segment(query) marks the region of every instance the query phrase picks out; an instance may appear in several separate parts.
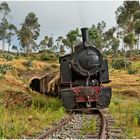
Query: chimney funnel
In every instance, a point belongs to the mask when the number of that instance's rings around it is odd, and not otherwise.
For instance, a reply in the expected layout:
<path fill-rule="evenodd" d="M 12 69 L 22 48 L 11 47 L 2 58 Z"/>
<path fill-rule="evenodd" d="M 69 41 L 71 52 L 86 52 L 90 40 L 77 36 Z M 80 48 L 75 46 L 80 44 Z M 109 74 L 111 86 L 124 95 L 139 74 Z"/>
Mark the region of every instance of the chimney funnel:
<path fill-rule="evenodd" d="M 81 28 L 82 35 L 83 45 L 84 46 L 85 46 L 85 42 L 88 42 L 88 28 Z"/>

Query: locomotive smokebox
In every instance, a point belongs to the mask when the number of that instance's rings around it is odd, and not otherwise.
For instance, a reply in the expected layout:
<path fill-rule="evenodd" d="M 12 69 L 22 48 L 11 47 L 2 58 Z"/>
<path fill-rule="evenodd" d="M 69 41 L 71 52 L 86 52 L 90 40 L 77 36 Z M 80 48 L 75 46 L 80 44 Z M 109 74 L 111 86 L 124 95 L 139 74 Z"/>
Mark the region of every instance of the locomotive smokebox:
<path fill-rule="evenodd" d="M 86 46 L 85 43 L 88 42 L 88 28 L 81 28 L 82 35 L 83 45 Z"/>

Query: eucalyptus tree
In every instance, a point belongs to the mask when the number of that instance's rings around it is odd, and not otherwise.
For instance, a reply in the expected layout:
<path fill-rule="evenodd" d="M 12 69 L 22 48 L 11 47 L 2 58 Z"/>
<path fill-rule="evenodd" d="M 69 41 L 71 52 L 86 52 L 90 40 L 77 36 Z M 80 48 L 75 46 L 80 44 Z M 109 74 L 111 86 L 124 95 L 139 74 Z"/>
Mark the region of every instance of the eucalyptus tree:
<path fill-rule="evenodd" d="M 40 26 L 38 22 L 38 19 L 35 14 L 36 13 L 30 12 L 25 18 L 24 24 L 23 22 L 21 29 L 18 32 L 18 39 L 20 40 L 21 44 L 24 49 L 26 53 L 31 53 L 31 52 L 33 48 L 33 47 L 37 46 L 35 40 L 37 40 L 37 39 L 39 35 L 40 30 Z"/>
<path fill-rule="evenodd" d="M 123 41 L 128 45 L 131 51 L 131 62 L 132 60 L 132 51 L 133 47 L 137 42 L 137 40 L 133 32 L 128 33 L 126 36 L 125 35 Z"/>
<path fill-rule="evenodd" d="M 80 43 L 80 38 L 79 40 L 80 35 L 79 30 L 77 27 L 75 30 L 72 30 L 68 32 L 66 36 L 62 39 L 62 42 L 64 45 L 65 46 L 69 49 L 70 48 L 73 53 L 73 46 Z"/>
<path fill-rule="evenodd" d="M 46 35 L 43 40 L 42 39 L 39 45 L 40 49 L 42 50 L 46 50 L 47 49 L 47 45 L 49 41 L 49 37 Z"/>
<path fill-rule="evenodd" d="M 9 24 L 7 20 L 8 19 L 3 18 L 0 24 L 0 40 L 2 40 L 2 49 L 4 52 L 5 48 L 5 44 L 7 37 L 7 31 Z"/>
<path fill-rule="evenodd" d="M 119 48 L 120 42 L 118 38 L 116 37 L 114 37 L 112 38 L 111 49 L 114 55 L 115 55 L 119 54 L 117 53 Z"/>
<path fill-rule="evenodd" d="M 103 21 L 100 22 L 96 25 L 98 26 L 92 25 L 91 29 L 90 27 L 89 30 L 89 40 L 92 44 L 93 45 L 98 49 L 101 51 L 102 51 L 102 50 L 105 46 L 104 34 L 104 30 L 106 26 L 106 23 Z"/>
<path fill-rule="evenodd" d="M 65 48 L 64 45 L 65 44 L 65 40 L 63 36 L 58 36 L 58 38 L 56 40 L 56 46 L 58 51 L 59 49 L 59 52 L 62 56 L 65 52 Z M 64 40 L 64 43 L 63 42 Z"/>
<path fill-rule="evenodd" d="M 116 55 L 119 47 L 119 43 L 120 43 L 119 39 L 114 35 L 116 31 L 116 29 L 117 28 L 113 27 L 109 29 L 103 34 L 104 38 L 105 48 L 109 48 L 107 49 L 111 50 L 112 54 L 115 55 Z"/>
<path fill-rule="evenodd" d="M 64 45 L 61 44 L 60 47 L 60 54 L 63 55 L 64 55 L 66 51 L 65 50 Z"/>
<path fill-rule="evenodd" d="M 3 18 L 2 16 L 3 19 L 7 17 L 11 11 L 8 4 L 6 3 L 8 2 L 2 2 L 0 5 L 0 13 L 3 14 Z"/>
<path fill-rule="evenodd" d="M 140 19 L 139 19 L 135 22 L 134 27 L 135 34 L 137 35 L 137 50 L 139 50 L 139 46 L 140 34 Z"/>
<path fill-rule="evenodd" d="M 0 6 L 0 13 L 2 14 L 2 18 L 0 24 L 0 40 L 2 40 L 2 49 L 4 52 L 5 48 L 5 46 L 6 40 L 9 45 L 8 48 L 8 52 L 9 50 L 9 48 L 11 44 L 11 37 L 17 33 L 17 29 L 15 25 L 11 24 L 12 23 L 7 20 L 10 18 L 9 14 L 11 10 L 10 9 L 7 3 L 6 2 L 2 2 Z"/>
<path fill-rule="evenodd" d="M 48 48 L 52 49 L 53 47 L 54 42 L 53 37 L 49 37 L 48 44 L 47 43 Z"/>
<path fill-rule="evenodd" d="M 132 51 L 133 46 L 134 47 L 133 39 L 132 35 L 133 36 L 132 34 L 134 34 L 134 26 L 137 21 L 140 17 L 140 5 L 139 1 L 124 1 L 123 6 L 120 6 L 116 11 L 116 21 L 119 27 L 120 28 L 123 35 L 123 37 L 125 37 L 124 39 L 122 38 L 124 40 L 126 40 L 127 36 L 130 40 L 131 37 L 132 40 L 128 42 L 132 42 L 129 44 L 125 44 L 129 46 L 131 51 Z M 128 36 L 126 35 L 129 34 Z"/>
<path fill-rule="evenodd" d="M 59 49 L 60 49 L 60 45 L 62 45 L 62 40 L 65 38 L 62 36 L 58 36 L 57 40 L 56 38 L 56 43 Z"/>
<path fill-rule="evenodd" d="M 8 28 L 7 32 L 8 30 L 7 34 L 7 38 L 8 48 L 8 52 L 9 52 L 11 44 L 12 36 L 13 36 L 17 34 L 17 27 L 13 24 L 9 24 Z"/>

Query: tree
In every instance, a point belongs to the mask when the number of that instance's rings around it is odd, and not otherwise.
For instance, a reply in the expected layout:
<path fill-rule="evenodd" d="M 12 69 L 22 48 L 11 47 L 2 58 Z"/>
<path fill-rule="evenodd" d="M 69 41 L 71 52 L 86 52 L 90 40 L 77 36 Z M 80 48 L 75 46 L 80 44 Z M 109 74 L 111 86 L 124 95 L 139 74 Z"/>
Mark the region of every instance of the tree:
<path fill-rule="evenodd" d="M 0 5 L 0 13 L 4 14 L 3 15 L 3 19 L 7 18 L 6 17 L 6 15 L 7 17 L 10 12 L 11 11 L 8 4 L 6 2 L 2 2 Z"/>
<path fill-rule="evenodd" d="M 46 35 L 43 40 L 42 39 L 39 45 L 41 49 L 42 50 L 46 50 L 47 49 L 47 45 L 49 41 L 49 37 Z"/>
<path fill-rule="evenodd" d="M 138 38 L 137 43 L 137 50 L 139 50 L 139 44 L 140 32 L 140 19 L 139 19 L 135 22 L 134 29 L 136 36 L 137 34 L 137 40 Z"/>
<path fill-rule="evenodd" d="M 60 54 L 63 55 L 65 54 L 65 50 L 63 45 L 60 45 Z"/>
<path fill-rule="evenodd" d="M 8 53 L 9 52 L 11 44 L 11 40 L 12 36 L 14 36 L 17 32 L 17 27 L 13 24 L 9 24 L 7 36 L 8 49 Z"/>
<path fill-rule="evenodd" d="M 52 49 L 54 41 L 53 42 L 53 37 L 49 37 L 48 44 L 47 43 L 48 47 L 48 48 Z"/>
<path fill-rule="evenodd" d="M 65 52 L 64 44 L 66 43 L 61 42 L 65 39 L 64 38 L 63 36 L 58 36 L 58 38 L 56 40 L 56 50 L 59 50 L 59 53 L 63 55 Z"/>
<path fill-rule="evenodd" d="M 67 33 L 66 37 L 62 39 L 62 42 L 64 45 L 65 46 L 68 48 L 70 48 L 73 53 L 73 46 L 80 43 L 79 36 L 80 38 L 79 29 L 77 28 L 74 30 L 72 30 Z"/>
<path fill-rule="evenodd" d="M 38 22 L 38 18 L 36 17 L 35 13 L 31 12 L 26 16 L 24 23 L 23 23 L 21 28 L 18 33 L 18 39 L 20 40 L 21 44 L 25 51 L 25 52 L 29 54 L 30 52 L 31 54 L 32 49 L 37 46 L 35 40 L 37 40 L 37 39 L 39 35 L 40 30 L 40 26 Z"/>
<path fill-rule="evenodd" d="M 5 45 L 7 39 L 8 47 L 8 52 L 11 45 L 11 37 L 15 35 L 17 31 L 17 29 L 15 25 L 9 23 L 5 17 L 3 20 L 2 18 L 2 22 L 0 24 L 0 40 L 2 40 L 2 49 L 4 52 L 5 49 Z"/>
<path fill-rule="evenodd" d="M 2 49 L 4 52 L 5 48 L 5 41 L 7 38 L 7 31 L 9 24 L 7 20 L 8 19 L 3 18 L 1 23 L 0 24 L 0 40 L 2 40 Z"/>
<path fill-rule="evenodd" d="M 113 36 L 112 41 L 111 48 L 113 52 L 114 55 L 116 55 L 119 47 L 120 42 L 118 38 L 114 37 Z"/>
<path fill-rule="evenodd" d="M 104 40 L 105 48 L 109 49 L 112 53 L 114 55 L 116 55 L 119 47 L 119 43 L 120 43 L 119 39 L 117 37 L 116 38 L 114 34 L 115 34 L 116 29 L 117 28 L 113 27 L 109 29 L 104 33 L 103 37 L 104 35 Z"/>
<path fill-rule="evenodd" d="M 9 52 L 9 48 L 11 44 L 11 37 L 16 34 L 17 30 L 16 26 L 8 22 L 7 16 L 8 17 L 11 10 L 10 9 L 7 3 L 6 2 L 2 2 L 4 3 L 1 3 L 0 8 L 0 13 L 4 14 L 3 15 L 2 20 L 1 18 L 0 29 L 0 40 L 2 40 L 2 49 L 4 52 L 5 48 L 6 39 L 8 43 L 9 44 L 8 49 Z"/>
<path fill-rule="evenodd" d="M 138 18 L 139 20 L 140 16 L 140 6 L 139 1 L 124 1 L 123 6 L 121 6 L 117 9 L 116 14 L 116 20 L 118 25 L 121 29 L 121 31 L 124 37 L 125 36 L 127 36 L 127 34 L 131 33 L 129 32 L 134 33 L 134 26 Z M 134 46 L 131 45 L 134 43 L 128 45 L 132 47 L 130 49 L 134 47 Z M 126 38 L 128 37 L 125 37 L 124 41 Z M 128 36 L 130 36 L 129 34 Z"/>
<path fill-rule="evenodd" d="M 50 37 L 46 35 L 43 40 L 42 39 L 39 45 L 42 50 L 46 50 L 47 48 L 47 47 L 52 50 L 56 48 L 57 47 L 52 44 L 54 44 L 53 37 Z M 54 47 L 54 48 L 53 49 L 53 47 Z"/>
<path fill-rule="evenodd" d="M 100 24 L 100 22 L 96 25 L 98 26 L 92 25 L 91 29 L 90 27 L 89 30 L 89 40 L 95 47 L 101 51 L 103 51 L 101 50 L 105 47 L 104 36 L 104 30 L 106 26 L 106 23 L 103 21 L 102 20 Z"/>
<path fill-rule="evenodd" d="M 132 60 L 132 51 L 134 44 L 136 44 L 137 41 L 134 34 L 132 32 L 128 33 L 124 38 L 123 41 L 128 45 L 131 50 L 131 62 Z"/>
<path fill-rule="evenodd" d="M 135 17 L 138 17 L 138 13 L 140 12 L 140 6 L 139 1 L 124 1 L 123 6 L 120 6 L 115 13 L 116 13 L 116 19 L 117 23 L 120 27 L 124 29 L 124 33 L 125 31 L 126 33 L 131 31 L 133 30 L 133 26 L 136 19 L 138 19 Z"/>
<path fill-rule="evenodd" d="M 18 55 L 18 47 L 15 45 L 13 45 L 12 48 L 12 50 L 16 52 Z"/>

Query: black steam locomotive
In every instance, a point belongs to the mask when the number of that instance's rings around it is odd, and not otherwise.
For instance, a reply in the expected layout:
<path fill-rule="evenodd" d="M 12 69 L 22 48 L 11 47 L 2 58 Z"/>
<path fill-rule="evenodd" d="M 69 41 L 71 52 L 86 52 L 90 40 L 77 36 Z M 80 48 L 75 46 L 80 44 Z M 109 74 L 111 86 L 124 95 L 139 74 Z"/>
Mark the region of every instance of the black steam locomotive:
<path fill-rule="evenodd" d="M 103 108 L 107 107 L 110 103 L 111 97 L 111 88 L 109 87 L 104 87 L 102 83 L 106 83 L 110 82 L 109 78 L 108 65 L 108 61 L 103 59 L 102 55 L 99 50 L 92 46 L 88 45 L 88 30 L 87 28 L 83 28 L 81 29 L 82 33 L 83 44 L 75 46 L 75 51 L 72 53 L 64 56 L 60 58 L 60 93 L 64 106 L 69 109 L 78 108 L 89 107 L 87 108 L 94 107 L 99 107 Z"/>

